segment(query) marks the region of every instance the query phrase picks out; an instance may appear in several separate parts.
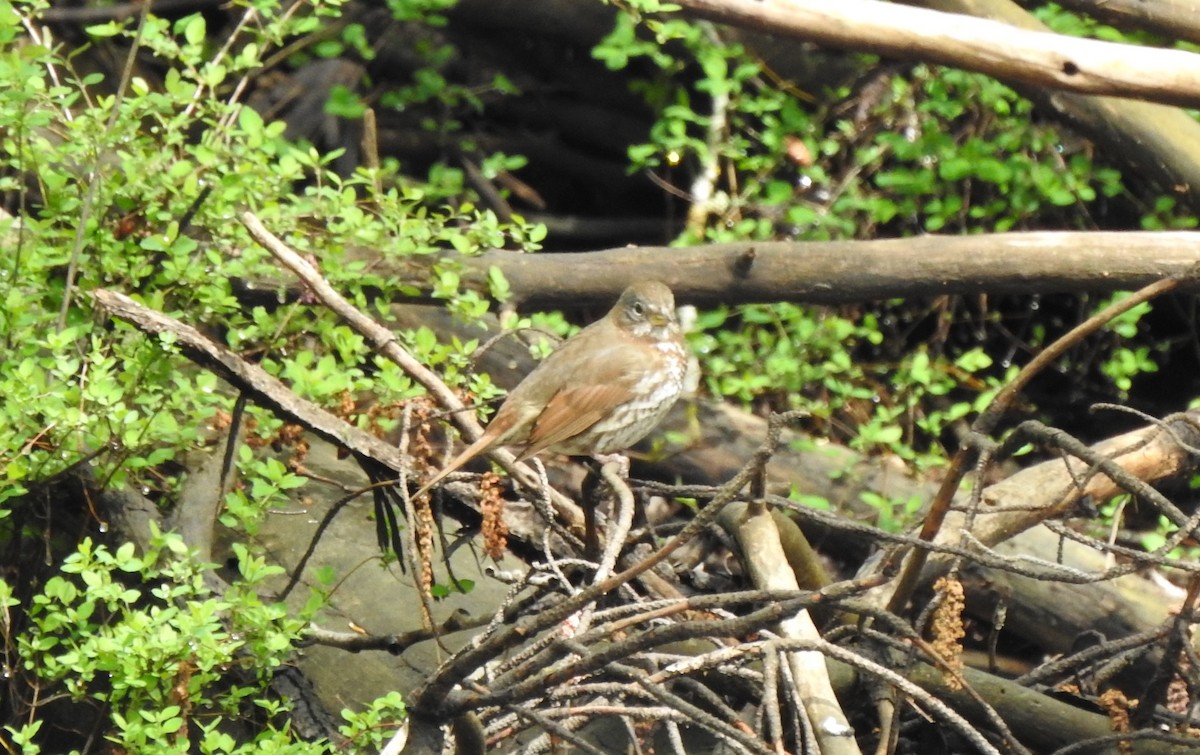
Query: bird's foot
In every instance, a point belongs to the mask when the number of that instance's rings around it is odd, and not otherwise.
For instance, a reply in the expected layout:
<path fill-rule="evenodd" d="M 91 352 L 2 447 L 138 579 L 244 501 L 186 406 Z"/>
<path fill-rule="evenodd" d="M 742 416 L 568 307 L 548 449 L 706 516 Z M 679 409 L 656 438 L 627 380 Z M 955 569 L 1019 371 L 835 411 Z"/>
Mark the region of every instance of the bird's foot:
<path fill-rule="evenodd" d="M 600 467 L 611 463 L 618 465 L 618 477 L 628 480 L 630 471 L 630 460 L 628 456 L 620 453 L 612 453 L 610 454 L 597 454 L 592 457 L 597 461 Z"/>

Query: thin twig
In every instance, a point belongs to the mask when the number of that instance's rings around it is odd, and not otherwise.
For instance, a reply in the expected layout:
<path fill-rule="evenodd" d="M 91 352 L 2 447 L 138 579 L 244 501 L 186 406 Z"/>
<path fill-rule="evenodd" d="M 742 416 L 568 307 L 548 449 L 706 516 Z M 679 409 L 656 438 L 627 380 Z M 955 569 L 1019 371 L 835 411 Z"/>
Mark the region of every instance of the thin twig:
<path fill-rule="evenodd" d="M 1035 376 L 1058 359 L 1078 342 L 1097 331 L 1118 316 L 1147 301 L 1172 291 L 1196 276 L 1197 269 L 1194 265 L 1184 274 L 1157 281 L 1119 301 L 1114 302 L 1062 336 L 1033 358 L 1014 379 L 1001 389 L 972 425 L 972 433 L 985 437 L 991 435 L 1013 402 Z M 971 447 L 965 446 L 955 454 L 926 516 L 919 534 L 921 540 L 932 541 L 940 530 L 956 493 L 975 453 Z M 915 550 L 906 560 L 887 605 L 892 612 L 899 612 L 908 601 L 917 585 L 928 556 L 928 550 Z"/>
<path fill-rule="evenodd" d="M 475 647 L 465 650 L 442 666 L 436 674 L 414 693 L 410 700 L 413 709 L 434 713 L 471 705 L 471 701 L 455 699 L 452 693 L 454 687 L 483 664 L 504 653 L 527 637 L 560 623 L 585 606 L 657 565 L 709 526 L 716 518 L 724 506 L 738 497 L 741 490 L 773 456 L 779 443 L 784 426 L 799 414 L 786 413 L 772 416 L 768 426 L 767 438 L 746 464 L 679 533 L 648 558 L 605 580 L 596 583 L 555 607 L 537 615 L 524 617 L 514 625 L 507 626 Z"/>

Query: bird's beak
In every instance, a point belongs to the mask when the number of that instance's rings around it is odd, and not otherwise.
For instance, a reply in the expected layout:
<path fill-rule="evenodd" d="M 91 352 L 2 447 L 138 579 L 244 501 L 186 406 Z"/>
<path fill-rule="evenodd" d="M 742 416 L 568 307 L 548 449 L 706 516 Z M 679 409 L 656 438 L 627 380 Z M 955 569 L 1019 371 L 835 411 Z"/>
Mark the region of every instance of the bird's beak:
<path fill-rule="evenodd" d="M 664 314 L 655 312 L 650 314 L 647 319 L 655 328 L 667 326 L 670 322 L 670 317 Z"/>

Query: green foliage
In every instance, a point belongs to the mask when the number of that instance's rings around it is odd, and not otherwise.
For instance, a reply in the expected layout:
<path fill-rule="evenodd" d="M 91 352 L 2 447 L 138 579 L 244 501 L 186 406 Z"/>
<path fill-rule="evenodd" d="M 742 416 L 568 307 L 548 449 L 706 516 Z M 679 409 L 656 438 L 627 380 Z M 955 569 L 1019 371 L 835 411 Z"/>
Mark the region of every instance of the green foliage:
<path fill-rule="evenodd" d="M 401 695 L 395 691 L 376 700 L 364 710 L 357 713 L 348 709 L 341 711 L 348 724 L 341 727 L 341 733 L 354 743 L 363 752 L 378 752 L 394 732 L 395 727 L 406 717 L 406 708 Z"/>
<path fill-rule="evenodd" d="M 1060 214 L 1057 208 L 1082 208 L 1100 196 L 1112 197 L 1123 190 L 1116 170 L 1096 166 L 1083 152 L 1064 156 L 1058 136 L 1048 127 L 1030 123 L 1031 105 L 1002 84 L 977 74 L 918 66 L 911 81 L 894 81 L 891 106 L 902 106 L 909 123 L 902 129 L 881 131 L 873 144 L 862 146 L 860 153 L 876 188 L 885 189 L 895 206 L 861 205 L 867 225 L 905 223 L 905 230 L 975 232 L 1025 229 Z M 1089 219 L 1085 211 L 1062 220 L 1084 228 Z M 842 200 L 850 210 L 859 203 L 849 191 Z"/>
<path fill-rule="evenodd" d="M 44 697 L 64 694 L 77 701 L 93 700 L 111 716 L 111 727 L 103 734 L 124 749 L 140 752 L 188 752 L 189 726 L 194 720 L 202 731 L 200 752 L 251 752 L 268 744 L 278 748 L 290 740 L 286 733 L 267 728 L 242 747 L 226 747 L 218 730 L 223 721 L 242 718 L 255 709 L 279 708 L 265 698 L 271 675 L 288 657 L 304 623 L 287 615 L 284 605 L 265 603 L 257 596 L 263 579 L 282 571 L 237 548 L 241 577 L 218 597 L 205 585 L 204 572 L 212 567 L 192 561 L 178 535 L 155 533 L 149 550 L 138 555 L 131 543 L 112 551 L 85 538 L 33 599 L 28 611 L 32 629 L 15 640 L 24 673 L 35 677 Z M 324 752 L 323 748 L 298 744 L 287 752 Z M 9 729 L 16 742 L 29 735 Z"/>
<path fill-rule="evenodd" d="M 923 349 L 902 356 L 899 362 L 874 362 L 855 356 L 879 345 L 883 337 L 873 315 L 864 316 L 860 322 L 804 307 L 784 304 L 771 307 L 750 306 L 706 312 L 697 322 L 701 332 L 691 337 L 694 350 L 703 357 L 705 382 L 714 394 L 735 398 L 749 405 L 766 401 L 773 407 L 806 410 L 817 427 L 832 425 L 835 435 L 841 427 L 852 447 L 868 451 L 887 451 L 919 465 L 939 464 L 947 457 L 936 441 L 955 423 L 969 418 L 982 409 L 999 387 L 999 376 L 992 373 L 992 360 L 978 348 L 950 357 L 933 358 Z"/>
<path fill-rule="evenodd" d="M 519 218 L 509 224 L 476 207 L 459 170 L 436 167 L 425 176 L 407 176 L 395 161 L 341 176 L 331 168 L 338 155 L 286 140 L 284 123 L 269 121 L 239 101 L 248 78 L 279 62 L 285 44 L 293 57 L 336 54 L 350 47 L 369 58 L 362 28 L 349 23 L 326 35 L 329 22 L 340 14 L 341 0 L 318 0 L 288 8 L 263 6 L 220 47 L 214 46 L 204 15 L 107 22 L 86 29 L 96 48 L 117 41 L 148 61 L 158 78 L 133 78 L 125 91 L 99 73 L 81 74 L 70 54 L 31 36 L 44 0 L 0 0 L 0 192 L 17 216 L 0 215 L 0 392 L 0 543 L 10 552 L 65 548 L 71 553 L 44 585 L 0 583 L 0 602 L 19 619 L 3 624 L 7 647 L 20 649 L 25 679 L 44 693 L 19 695 L 0 740 L 7 747 L 34 753 L 49 734 L 38 717 L 40 704 L 57 694 L 110 705 L 100 730 L 128 751 L 325 752 L 328 746 L 299 744 L 290 730 L 271 728 L 281 704 L 264 693 L 266 679 L 292 651 L 304 617 L 255 597 L 269 570 L 257 555 L 237 547 L 242 577 L 220 596 L 207 590 L 200 577 L 212 566 L 192 563 L 173 536 L 159 536 L 152 552 L 137 555 L 130 546 L 71 545 L 60 532 L 33 532 L 27 526 L 31 496 L 82 464 L 97 487 L 136 488 L 169 507 L 180 484 L 177 458 L 224 437 L 222 421 L 234 402 L 228 387 L 183 357 L 172 336 L 151 337 L 94 309 L 88 292 L 99 287 L 120 291 L 206 332 L 289 384 L 297 393 L 374 432 L 395 424 L 388 415 L 357 414 L 348 399 L 370 388 L 379 406 L 392 407 L 422 391 L 329 311 L 281 295 L 277 304 L 248 307 L 232 287 L 239 280 L 284 288 L 279 268 L 236 221 L 249 209 L 289 245 L 316 258 L 322 273 L 355 304 L 385 321 L 391 317 L 379 293 L 405 290 L 388 263 L 453 249 L 468 255 L 493 246 L 536 251 L 547 229 Z M 286 437 L 281 419 L 253 406 L 247 411 L 250 442 L 235 457 L 243 485 L 227 496 L 221 522 L 242 534 L 254 532 L 267 508 L 288 501 L 305 480 L 281 462 L 251 450 Z M 477 341 L 439 343 L 427 330 L 397 335 L 450 382 L 486 398 L 498 393 L 487 378 L 466 371 Z M 450 48 L 428 50 L 431 66 L 410 89 L 387 94 L 389 103 L 401 108 L 429 98 L 477 106 L 481 91 L 442 87 L 434 64 L 449 58 Z M 490 304 L 480 295 L 461 293 L 458 273 L 448 264 L 439 276 L 438 293 L 458 315 L 476 319 Z M 440 24 L 447 0 L 390 3 L 398 17 Z M 364 104 L 348 90 L 337 90 L 326 112 L 349 118 L 360 116 Z M 484 174 L 521 167 L 523 157 L 499 154 L 479 157 Z M 233 736 L 222 723 L 251 716 L 266 723 L 254 737 Z M 384 252 L 385 265 L 369 265 L 354 252 L 364 245 Z M 399 717 L 403 704 L 384 699 L 372 710 Z M 377 736 L 352 722 L 347 729 L 368 742 Z M 502 276 L 488 281 L 497 297 L 508 291 Z M 495 91 L 512 91 L 512 83 L 497 75 Z"/>
<path fill-rule="evenodd" d="M 273 507 L 286 508 L 292 502 L 287 492 L 303 487 L 308 480 L 290 470 L 275 457 L 258 458 L 248 446 L 242 446 L 239 450 L 238 468 L 242 478 L 250 481 L 249 486 L 236 489 L 227 494 L 221 521 L 225 526 L 254 534 L 266 510 Z"/>
<path fill-rule="evenodd" d="M 1187 212 L 1185 208 L 1179 208 L 1177 200 L 1173 197 L 1163 196 L 1157 198 L 1149 209 L 1144 214 L 1141 219 L 1141 229 L 1146 230 L 1191 230 L 1197 227 L 1198 220 L 1196 216 Z"/>
<path fill-rule="evenodd" d="M 370 385 L 384 404 L 411 398 L 419 391 L 395 366 L 376 358 L 361 338 L 325 310 L 297 304 L 280 311 L 246 310 L 229 287 L 234 278 L 273 280 L 278 269 L 232 218 L 249 206 L 286 242 L 301 250 L 320 249 L 322 273 L 359 305 L 373 309 L 367 291 L 397 289 L 398 281 L 345 254 L 351 245 L 370 245 L 398 258 L 453 248 L 465 253 L 492 247 L 538 248 L 546 228 L 518 221 L 509 227 L 467 201 L 445 204 L 462 193 L 461 176 L 443 170 L 424 184 L 403 178 L 396 163 L 343 177 L 328 169 L 335 156 L 284 141 L 282 123 L 266 123 L 256 112 L 225 99 L 223 85 L 257 68 L 272 43 L 309 30 L 321 16 L 337 13 L 337 3 L 316 3 L 305 12 L 251 27 L 237 53 L 217 59 L 207 47 L 204 19 L 197 14 L 172 23 L 150 16 L 139 43 L 171 63 L 160 92 L 137 78 L 126 97 L 96 96 L 87 88 L 100 82 L 73 78 L 70 66 L 49 49 L 34 45 L 6 46 L 0 56 L 0 76 L 23 83 L 0 96 L 0 122 L 7 123 L 0 159 L 8 174 L 36 176 L 39 192 L 19 228 L 9 221 L 0 228 L 14 252 L 0 282 L 0 337 L 9 353 L 0 368 L 0 386 L 8 391 L 0 427 L 0 465 L 9 484 L 0 491 L 0 500 L 25 494 L 28 481 L 49 478 L 99 449 L 114 449 L 94 457 L 101 477 L 121 485 L 204 438 L 203 421 L 229 404 L 211 376 L 188 370 L 168 337 L 156 342 L 119 323 L 115 331 L 97 330 L 84 292 L 100 286 L 136 292 L 148 304 L 200 326 L 218 326 L 234 350 L 260 352 L 262 366 L 291 384 L 302 396 L 331 407 Z M 476 319 L 490 306 L 480 295 L 459 293 L 459 276 L 446 269 L 437 291 L 463 318 Z M 420 353 L 433 363 L 450 365 L 453 383 L 475 344 L 422 342 Z M 5 5 L 2 36 L 15 40 L 22 14 L 36 14 L 36 5 Z M 61 271 L 74 257 L 79 262 L 64 325 L 57 323 L 64 295 Z M 88 29 L 96 39 L 135 36 L 132 27 L 114 21 Z M 522 158 L 500 155 L 484 160 L 485 171 L 515 168 Z M 74 253 L 76 226 L 58 219 L 82 216 L 81 252 Z M 403 4 L 408 14 L 447 6 L 440 3 Z M 327 353 L 294 348 L 302 342 L 323 342 Z M 319 219 L 327 234 L 315 240 L 311 221 Z M 15 179 L 4 178 L 3 190 L 23 191 Z M 91 103 L 66 116 L 63 103 Z M 200 420 L 181 426 L 180 416 Z"/>
<path fill-rule="evenodd" d="M 1123 313 L 1110 323 L 1109 330 L 1115 344 L 1111 347 L 1109 357 L 1100 365 L 1100 369 L 1119 391 L 1122 397 L 1126 396 L 1132 385 L 1133 379 L 1141 375 L 1157 372 L 1159 367 L 1152 357 L 1152 349 L 1148 346 L 1126 346 L 1125 343 L 1132 340 L 1139 334 L 1141 319 L 1151 311 L 1151 304 L 1142 303 Z M 1100 302 L 1095 309 L 1101 310 L 1112 302 L 1125 298 L 1127 294 L 1122 293 Z"/>
<path fill-rule="evenodd" d="M 881 529 L 888 532 L 900 532 L 912 526 L 916 522 L 920 522 L 917 517 L 926 501 L 924 495 L 916 494 L 905 500 L 891 500 L 871 491 L 865 491 L 860 494 L 861 499 L 879 513 L 875 524 Z"/>
<path fill-rule="evenodd" d="M 194 562 L 178 535 L 154 532 L 149 550 L 139 555 L 130 543 L 114 551 L 85 539 L 32 599 L 28 614 L 32 629 L 14 639 L 19 671 L 34 680 L 46 700 L 62 695 L 79 702 L 94 701 L 94 709 L 111 717 L 103 736 L 118 747 L 132 752 L 279 753 L 314 755 L 331 752 L 329 743 L 298 743 L 287 729 L 270 724 L 290 703 L 271 697 L 267 688 L 273 674 L 288 660 L 305 624 L 304 617 L 290 617 L 284 605 L 261 600 L 263 581 L 283 571 L 235 545 L 240 576 L 218 596 L 205 584 L 205 574 L 213 565 Z M 386 726 L 397 726 L 405 717 L 403 701 L 393 692 L 359 713 L 345 711 L 342 732 L 358 752 L 377 751 Z M 36 740 L 41 720 L 21 726 L 5 726 L 8 742 L 29 754 L 42 751 Z M 231 722 L 263 720 L 250 735 L 239 740 L 229 733 Z M 21 608 L 7 583 L 0 581 L 0 605 L 6 611 Z"/>

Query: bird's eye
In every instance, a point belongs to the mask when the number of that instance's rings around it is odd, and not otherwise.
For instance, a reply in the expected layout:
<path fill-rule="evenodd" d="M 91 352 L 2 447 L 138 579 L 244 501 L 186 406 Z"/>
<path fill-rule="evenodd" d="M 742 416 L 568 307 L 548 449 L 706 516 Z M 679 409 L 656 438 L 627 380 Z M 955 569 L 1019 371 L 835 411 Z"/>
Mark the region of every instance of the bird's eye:
<path fill-rule="evenodd" d="M 631 308 L 632 312 L 639 317 L 645 315 L 645 306 L 642 302 L 638 301 L 639 302 L 634 302 Z"/>

